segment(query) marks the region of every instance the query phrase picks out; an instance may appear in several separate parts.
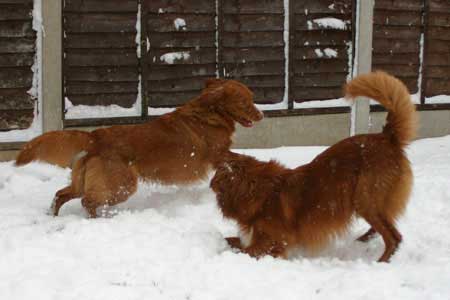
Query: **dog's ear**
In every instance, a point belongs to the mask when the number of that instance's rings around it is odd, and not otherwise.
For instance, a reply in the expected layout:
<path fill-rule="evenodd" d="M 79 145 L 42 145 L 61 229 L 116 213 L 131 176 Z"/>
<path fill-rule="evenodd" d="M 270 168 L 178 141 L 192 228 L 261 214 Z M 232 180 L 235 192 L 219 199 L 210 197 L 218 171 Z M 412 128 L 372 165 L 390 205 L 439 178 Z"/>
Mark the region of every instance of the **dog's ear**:
<path fill-rule="evenodd" d="M 209 78 L 205 80 L 205 88 L 209 88 L 223 85 L 227 80 L 218 78 Z"/>

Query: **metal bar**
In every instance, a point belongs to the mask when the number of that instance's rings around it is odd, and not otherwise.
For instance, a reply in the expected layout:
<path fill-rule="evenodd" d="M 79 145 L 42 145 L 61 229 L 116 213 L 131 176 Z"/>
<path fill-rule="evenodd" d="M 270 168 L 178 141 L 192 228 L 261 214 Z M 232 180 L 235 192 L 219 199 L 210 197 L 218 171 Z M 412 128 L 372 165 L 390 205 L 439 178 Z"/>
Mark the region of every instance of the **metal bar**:
<path fill-rule="evenodd" d="M 422 48 L 423 46 L 422 55 L 422 73 L 420 91 L 421 95 L 420 96 L 420 102 L 421 104 L 425 104 L 426 89 L 427 69 L 427 55 L 428 37 L 427 33 L 428 29 L 429 15 L 429 0 L 423 0 L 422 21 L 422 25 L 423 43 Z"/>
<path fill-rule="evenodd" d="M 357 2 L 357 20 L 356 29 L 357 33 L 356 56 L 355 60 L 356 68 L 354 68 L 354 76 L 366 73 L 371 72 L 372 62 L 373 16 L 374 12 L 374 0 L 362 0 Z M 363 97 L 359 97 L 352 106 L 352 113 L 350 135 L 369 133 L 369 122 L 370 104 L 367 98 Z"/>
<path fill-rule="evenodd" d="M 139 73 L 141 77 L 141 109 L 142 107 L 141 116 L 143 119 L 147 119 L 148 115 L 149 98 L 148 80 L 149 69 L 148 62 L 148 49 L 150 45 L 147 44 L 148 35 L 147 32 L 148 15 L 147 12 L 148 10 L 146 5 L 147 1 L 137 0 L 141 10 L 141 17 L 140 24 L 141 28 L 140 45 L 140 49 L 141 56 L 139 59 Z"/>
<path fill-rule="evenodd" d="M 294 0 L 290 0 L 288 4 L 289 10 L 289 33 L 288 31 L 289 36 L 288 41 L 289 41 L 288 54 L 289 63 L 288 66 L 288 70 L 285 70 L 285 72 L 288 72 L 288 89 L 287 93 L 288 105 L 288 109 L 291 110 L 294 108 L 293 90 L 294 76 L 294 50 L 295 32 L 295 28 L 294 15 L 295 17 L 294 8 Z"/>

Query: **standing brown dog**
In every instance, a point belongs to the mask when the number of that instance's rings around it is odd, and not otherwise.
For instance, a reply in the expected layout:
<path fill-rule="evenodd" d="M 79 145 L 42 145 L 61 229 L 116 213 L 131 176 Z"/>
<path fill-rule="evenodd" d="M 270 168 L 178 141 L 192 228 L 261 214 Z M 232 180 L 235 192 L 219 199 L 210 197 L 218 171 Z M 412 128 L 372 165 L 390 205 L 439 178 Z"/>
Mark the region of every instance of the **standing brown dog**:
<path fill-rule="evenodd" d="M 27 143 L 15 162 L 19 166 L 34 160 L 40 160 L 68 167 L 73 162 L 71 185 L 57 191 L 52 208 L 53 214 L 57 216 L 61 206 L 71 199 L 81 197 L 82 204 L 86 209 L 91 217 L 96 217 L 96 208 L 105 205 L 112 205 L 125 201 L 136 191 L 138 178 L 164 184 L 187 184 L 206 177 L 208 169 L 219 153 L 228 150 L 231 144 L 231 137 L 235 129 L 235 122 L 250 128 L 254 122 L 262 119 L 262 113 L 253 105 L 253 94 L 244 84 L 231 80 L 212 79 L 207 81 L 205 90 L 199 96 L 176 110 L 157 119 L 141 125 L 120 126 L 98 129 L 90 133 L 63 131 L 49 132 Z"/>
<path fill-rule="evenodd" d="M 346 86 L 346 97 L 366 96 L 378 101 L 388 110 L 387 123 L 381 133 L 360 135 L 348 138 L 332 146 L 318 156 L 310 163 L 294 169 L 288 169 L 273 161 L 265 163 L 247 156 L 229 153 L 217 164 L 217 171 L 211 182 L 211 187 L 217 195 L 217 200 L 224 216 L 237 220 L 242 231 L 251 237 L 249 245 L 243 245 L 238 237 L 227 238 L 229 244 L 252 256 L 258 257 L 266 254 L 285 257 L 290 248 L 300 247 L 313 252 L 320 249 L 332 238 L 346 231 L 354 214 L 363 218 L 371 225 L 371 229 L 358 239 L 365 242 L 376 232 L 380 233 L 385 243 L 385 251 L 378 261 L 387 262 L 398 246 L 402 238 L 395 226 L 395 220 L 402 214 L 408 201 L 412 183 L 412 173 L 409 162 L 404 152 L 405 147 L 415 135 L 417 123 L 415 109 L 407 89 L 399 80 L 381 71 L 357 77 Z"/>

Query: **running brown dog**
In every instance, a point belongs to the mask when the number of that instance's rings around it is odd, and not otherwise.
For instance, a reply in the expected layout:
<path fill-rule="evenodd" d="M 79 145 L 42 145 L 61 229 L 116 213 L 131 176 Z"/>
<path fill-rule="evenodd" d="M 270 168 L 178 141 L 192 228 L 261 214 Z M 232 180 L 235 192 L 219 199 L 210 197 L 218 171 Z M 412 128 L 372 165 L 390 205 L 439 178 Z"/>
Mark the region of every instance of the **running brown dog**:
<path fill-rule="evenodd" d="M 17 157 L 16 164 L 21 166 L 35 159 L 67 167 L 73 163 L 71 185 L 57 191 L 52 208 L 53 215 L 58 215 L 60 207 L 70 199 L 82 197 L 81 201 L 91 218 L 96 216 L 96 209 L 101 206 L 116 204 L 127 200 L 137 189 L 138 178 L 164 184 L 186 184 L 205 178 L 212 162 L 224 151 L 229 149 L 236 122 L 246 127 L 251 127 L 253 122 L 261 120 L 263 116 L 253 103 L 253 93 L 243 84 L 233 80 L 210 79 L 206 82 L 206 86 L 201 95 L 174 111 L 144 124 L 125 126 L 116 126 L 98 129 L 90 133 L 75 131 L 57 131 L 48 133 L 36 138 L 28 143 Z"/>

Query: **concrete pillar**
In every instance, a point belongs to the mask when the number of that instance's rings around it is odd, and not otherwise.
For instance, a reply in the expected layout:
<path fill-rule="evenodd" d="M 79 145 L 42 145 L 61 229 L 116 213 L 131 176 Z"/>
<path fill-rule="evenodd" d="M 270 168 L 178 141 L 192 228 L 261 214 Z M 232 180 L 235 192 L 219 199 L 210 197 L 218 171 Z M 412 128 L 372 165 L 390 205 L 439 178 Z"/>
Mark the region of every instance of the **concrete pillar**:
<path fill-rule="evenodd" d="M 62 5 L 63 1 L 57 0 L 42 0 L 42 11 L 43 25 L 42 48 L 42 108 L 43 132 L 54 130 L 58 130 L 63 128 L 62 117 Z"/>
<path fill-rule="evenodd" d="M 370 72 L 372 64 L 372 43 L 373 21 L 374 0 L 359 0 L 357 7 L 357 25 L 356 40 L 356 53 L 354 69 L 354 76 Z M 368 99 L 362 98 L 361 99 L 357 99 L 352 107 L 351 135 L 368 133 L 369 129 L 369 122 L 370 104 Z"/>

